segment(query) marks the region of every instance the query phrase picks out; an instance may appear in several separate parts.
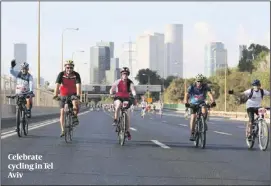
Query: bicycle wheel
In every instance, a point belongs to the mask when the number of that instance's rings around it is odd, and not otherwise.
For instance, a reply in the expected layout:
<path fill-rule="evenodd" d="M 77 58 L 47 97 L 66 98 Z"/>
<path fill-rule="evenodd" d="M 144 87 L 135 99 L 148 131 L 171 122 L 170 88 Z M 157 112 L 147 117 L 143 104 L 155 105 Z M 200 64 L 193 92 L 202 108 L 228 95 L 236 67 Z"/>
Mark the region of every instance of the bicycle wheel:
<path fill-rule="evenodd" d="M 199 127 L 200 123 L 198 122 L 200 122 L 197 118 L 196 124 L 196 128 L 195 126 L 196 130 L 195 132 L 194 136 L 195 134 L 195 139 L 194 143 L 195 147 L 198 147 L 199 141 L 199 135 L 200 131 Z"/>
<path fill-rule="evenodd" d="M 250 141 L 248 137 L 246 137 L 246 143 L 249 149 L 252 149 L 254 145 L 256 136 L 255 137 L 254 129 L 253 129 L 251 134 L 251 138 Z M 247 132 L 248 125 L 247 123 L 246 130 Z"/>
<path fill-rule="evenodd" d="M 122 147 L 125 143 L 126 133 L 126 120 L 127 118 L 126 113 L 123 113 L 122 115 L 122 119 L 121 123 L 120 127 L 121 125 L 120 129 L 121 127 L 120 134 L 120 144 Z"/>
<path fill-rule="evenodd" d="M 269 142 L 269 128 L 265 120 L 260 120 L 258 124 L 259 129 L 258 133 L 259 139 L 259 146 L 260 150 L 265 151 L 267 149 Z M 264 141 L 262 138 L 262 137 L 266 139 Z"/>
<path fill-rule="evenodd" d="M 18 137 L 21 137 L 22 135 L 22 130 L 20 128 L 21 124 L 20 126 L 21 122 L 21 112 L 20 108 L 17 108 L 16 113 L 16 121 L 17 133 Z"/>
<path fill-rule="evenodd" d="M 22 122 L 23 120 L 22 124 L 25 137 L 26 136 L 28 135 L 28 120 L 25 114 L 25 110 L 24 112 L 23 115 L 24 113 L 23 117 Z"/>
<path fill-rule="evenodd" d="M 204 149 L 206 144 L 206 124 L 205 120 L 203 116 L 201 116 L 200 120 L 201 119 L 200 135 L 201 143 L 201 148 Z"/>
<path fill-rule="evenodd" d="M 64 128 L 65 140 L 67 144 L 69 140 L 69 128 L 70 118 L 68 113 L 66 112 L 64 112 Z"/>
<path fill-rule="evenodd" d="M 73 116 L 69 115 L 70 119 L 68 120 L 70 121 L 69 126 L 69 134 L 68 132 L 69 136 L 70 141 L 72 141 L 73 135 L 73 122 L 72 117 Z"/>

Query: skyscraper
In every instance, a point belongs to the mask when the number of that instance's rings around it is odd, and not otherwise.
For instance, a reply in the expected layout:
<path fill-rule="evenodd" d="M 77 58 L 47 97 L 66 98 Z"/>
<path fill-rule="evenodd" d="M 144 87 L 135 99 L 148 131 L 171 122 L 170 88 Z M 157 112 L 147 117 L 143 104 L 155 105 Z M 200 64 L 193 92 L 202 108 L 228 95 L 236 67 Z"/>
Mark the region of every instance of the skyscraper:
<path fill-rule="evenodd" d="M 110 48 L 110 58 L 114 58 L 114 42 L 110 42 L 100 41 L 101 42 L 97 42 L 96 45 L 97 46 L 106 46 Z"/>
<path fill-rule="evenodd" d="M 170 76 L 168 75 L 173 75 L 177 74 L 179 77 L 183 77 L 183 25 L 181 24 L 169 24 L 171 25 L 166 25 L 165 38 L 165 58 L 164 56 L 165 62 L 165 67 L 164 65 L 165 73 L 165 77 Z"/>
<path fill-rule="evenodd" d="M 103 46 L 95 46 L 90 48 L 90 83 L 102 83 L 102 81 L 104 81 L 106 77 L 105 76 L 105 72 L 110 69 L 110 51 L 109 47 Z"/>
<path fill-rule="evenodd" d="M 157 71 L 157 73 L 161 76 L 163 76 L 164 70 L 163 72 L 164 56 L 164 34 L 149 32 L 144 34 L 143 34 L 138 37 L 136 43 L 136 55 L 137 61 L 135 65 L 133 67 L 134 72 L 137 72 L 133 74 L 136 75 L 139 70 L 149 68 L 150 70 Z"/>
<path fill-rule="evenodd" d="M 16 70 L 20 70 L 20 66 L 23 62 L 27 62 L 27 45 L 23 43 L 17 43 L 15 44 L 14 45 L 14 59 L 15 59 L 17 64 L 14 69 Z"/>
<path fill-rule="evenodd" d="M 224 48 L 224 44 L 221 42 L 211 42 L 205 46 L 205 55 L 204 74 L 207 78 L 208 77 L 215 75 L 216 71 L 223 68 L 227 67 L 227 50 Z"/>
<path fill-rule="evenodd" d="M 106 82 L 110 84 L 111 84 L 116 80 L 120 78 L 119 60 L 119 58 L 111 58 L 110 62 L 111 66 L 110 65 L 110 70 L 107 70 L 106 73 Z"/>

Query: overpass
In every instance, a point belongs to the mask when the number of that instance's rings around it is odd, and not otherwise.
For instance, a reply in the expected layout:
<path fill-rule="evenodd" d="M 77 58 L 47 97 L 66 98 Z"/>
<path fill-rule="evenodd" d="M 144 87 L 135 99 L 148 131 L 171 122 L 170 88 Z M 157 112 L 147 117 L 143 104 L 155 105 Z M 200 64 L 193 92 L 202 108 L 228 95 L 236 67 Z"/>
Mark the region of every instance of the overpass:
<path fill-rule="evenodd" d="M 93 84 L 90 84 L 86 85 L 82 85 L 82 94 L 87 95 L 87 98 L 90 99 L 98 99 L 103 95 L 108 95 L 109 93 L 109 91 L 112 85 L 107 85 Z M 162 90 L 162 85 L 137 85 L 136 84 L 135 89 L 138 95 L 139 94 L 144 94 L 148 91 L 153 92 L 161 92 Z"/>

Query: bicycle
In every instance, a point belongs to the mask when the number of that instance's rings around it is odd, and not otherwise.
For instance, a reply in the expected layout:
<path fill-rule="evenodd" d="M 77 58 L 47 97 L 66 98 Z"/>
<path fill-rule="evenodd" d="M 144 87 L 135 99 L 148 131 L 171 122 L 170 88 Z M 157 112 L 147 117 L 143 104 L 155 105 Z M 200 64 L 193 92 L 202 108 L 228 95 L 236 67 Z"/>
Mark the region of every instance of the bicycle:
<path fill-rule="evenodd" d="M 74 127 L 72 118 L 74 117 L 74 114 L 72 101 L 79 99 L 75 96 L 74 95 L 70 96 L 65 96 L 57 97 L 54 99 L 58 101 L 63 100 L 65 100 L 64 107 L 64 131 L 65 141 L 67 144 L 70 140 L 71 143 L 73 136 L 73 129 Z"/>
<path fill-rule="evenodd" d="M 17 133 L 18 137 L 22 137 L 24 131 L 24 135 L 27 136 L 28 134 L 28 124 L 27 111 L 28 113 L 26 106 L 26 98 L 34 97 L 34 94 L 30 92 L 25 92 L 27 93 L 23 93 L 7 96 L 5 97 L 13 99 L 17 98 L 16 99 L 16 121 Z"/>
<path fill-rule="evenodd" d="M 269 142 L 269 129 L 268 125 L 265 120 L 264 117 L 265 113 L 266 115 L 267 110 L 270 110 L 270 107 L 263 107 L 258 109 L 258 117 L 255 119 L 253 124 L 252 125 L 252 131 L 251 138 L 250 140 L 247 136 L 246 138 L 246 142 L 249 149 L 252 149 L 254 145 L 256 137 L 257 139 L 258 137 L 258 141 L 260 150 L 264 151 L 267 149 Z M 266 142 L 264 145 L 261 138 L 265 133 L 266 135 Z"/>
<path fill-rule="evenodd" d="M 116 128 L 116 130 L 118 133 L 119 144 L 122 146 L 125 144 L 125 140 L 127 136 L 127 127 L 128 129 L 127 122 L 128 122 L 127 119 L 128 118 L 127 113 L 128 110 L 132 104 L 132 100 L 128 100 L 130 101 L 123 101 L 121 106 L 118 120 Z"/>
<path fill-rule="evenodd" d="M 146 108 L 143 109 L 142 107 L 141 113 L 141 117 L 144 118 L 145 116 L 145 110 Z"/>
<path fill-rule="evenodd" d="M 207 124 L 202 112 L 202 107 L 210 108 L 216 105 L 212 105 L 206 104 L 205 102 L 198 105 L 192 105 L 197 109 L 196 116 L 195 127 L 195 131 L 194 135 L 195 139 L 194 143 L 195 147 L 198 147 L 200 141 L 200 145 L 202 149 L 204 149 L 206 145 L 206 138 Z"/>

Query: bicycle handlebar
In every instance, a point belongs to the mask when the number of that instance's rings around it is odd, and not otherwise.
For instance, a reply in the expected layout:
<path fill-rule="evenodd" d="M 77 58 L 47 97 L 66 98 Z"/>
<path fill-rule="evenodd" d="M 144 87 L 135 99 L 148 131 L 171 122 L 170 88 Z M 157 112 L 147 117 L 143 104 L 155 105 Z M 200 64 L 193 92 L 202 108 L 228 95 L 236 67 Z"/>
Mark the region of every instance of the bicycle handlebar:
<path fill-rule="evenodd" d="M 13 98 L 20 97 L 29 97 L 27 96 L 35 97 L 35 94 L 31 92 L 23 92 L 25 93 L 21 93 L 13 95 L 5 96 L 8 98 L 15 99 Z"/>

